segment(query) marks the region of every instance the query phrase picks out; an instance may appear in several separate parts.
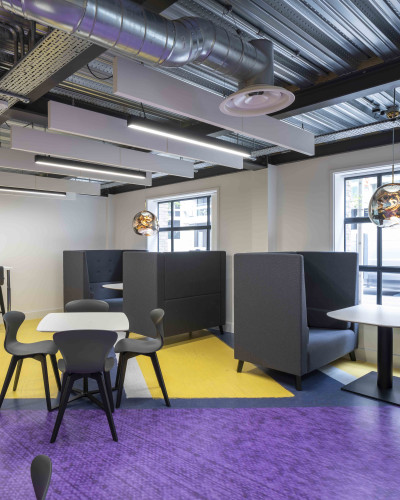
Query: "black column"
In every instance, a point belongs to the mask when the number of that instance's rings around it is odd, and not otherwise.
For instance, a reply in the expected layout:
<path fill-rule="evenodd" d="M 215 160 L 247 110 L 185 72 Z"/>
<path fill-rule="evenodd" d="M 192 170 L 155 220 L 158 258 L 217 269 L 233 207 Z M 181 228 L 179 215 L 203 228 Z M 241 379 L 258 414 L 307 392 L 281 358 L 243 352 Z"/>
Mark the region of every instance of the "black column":
<path fill-rule="evenodd" d="M 392 387 L 393 359 L 393 329 L 388 327 L 380 327 L 379 325 L 378 330 L 377 367 L 378 369 L 377 384 L 380 389 L 387 389 Z"/>

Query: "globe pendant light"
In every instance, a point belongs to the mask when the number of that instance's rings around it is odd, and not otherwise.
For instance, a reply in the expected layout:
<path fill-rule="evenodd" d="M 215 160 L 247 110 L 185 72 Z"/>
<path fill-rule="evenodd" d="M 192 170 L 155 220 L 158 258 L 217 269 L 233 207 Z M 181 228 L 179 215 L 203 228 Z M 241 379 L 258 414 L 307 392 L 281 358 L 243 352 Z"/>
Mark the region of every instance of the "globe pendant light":
<path fill-rule="evenodd" d="M 152 236 L 158 233 L 159 229 L 159 225 L 157 217 L 151 212 L 147 210 L 147 200 L 145 203 L 145 210 L 138 212 L 134 217 L 132 222 L 132 226 L 135 233 L 142 236 Z"/>
<path fill-rule="evenodd" d="M 385 228 L 400 225 L 400 184 L 394 182 L 394 125 L 392 131 L 393 133 L 393 151 L 392 174 L 392 182 L 381 186 L 374 193 L 369 204 L 369 217 L 371 221 L 379 227 Z M 398 116 L 399 112 L 395 110 L 393 116 L 394 120 Z M 395 109 L 395 89 L 394 92 L 394 104 L 393 109 Z"/>

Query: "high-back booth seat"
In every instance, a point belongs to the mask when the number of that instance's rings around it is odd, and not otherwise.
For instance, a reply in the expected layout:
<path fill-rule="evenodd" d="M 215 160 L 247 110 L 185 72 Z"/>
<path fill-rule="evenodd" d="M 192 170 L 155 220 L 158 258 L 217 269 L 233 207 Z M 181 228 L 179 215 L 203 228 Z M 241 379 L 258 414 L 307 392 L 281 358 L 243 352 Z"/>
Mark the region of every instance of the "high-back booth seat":
<path fill-rule="evenodd" d="M 154 338 L 154 326 L 150 319 L 150 313 L 153 309 L 160 308 L 165 311 L 164 326 L 165 336 L 169 336 L 217 326 L 221 329 L 225 322 L 226 280 L 226 253 L 222 251 L 195 252 L 158 253 L 146 252 L 125 252 L 123 256 L 124 292 L 124 312 L 128 317 L 131 331 Z"/>
<path fill-rule="evenodd" d="M 122 312 L 123 308 L 123 300 L 121 291 L 104 288 L 103 284 L 119 283 L 123 281 L 123 250 L 83 250 L 81 251 L 64 251 L 63 256 L 64 296 L 64 305 L 71 301 L 81 299 L 96 299 L 103 300 L 109 304 L 110 311 L 117 312 Z"/>
<path fill-rule="evenodd" d="M 355 305 L 357 301 L 358 265 L 358 257 L 357 253 L 332 252 L 299 252 L 295 253 L 260 253 L 238 254 L 234 256 L 234 282 L 235 358 L 239 360 L 237 371 L 241 371 L 244 361 L 295 375 L 297 388 L 301 390 L 301 376 L 349 353 L 354 357 L 354 350 L 357 345 L 357 325 L 335 320 L 327 316 L 327 312 Z"/>

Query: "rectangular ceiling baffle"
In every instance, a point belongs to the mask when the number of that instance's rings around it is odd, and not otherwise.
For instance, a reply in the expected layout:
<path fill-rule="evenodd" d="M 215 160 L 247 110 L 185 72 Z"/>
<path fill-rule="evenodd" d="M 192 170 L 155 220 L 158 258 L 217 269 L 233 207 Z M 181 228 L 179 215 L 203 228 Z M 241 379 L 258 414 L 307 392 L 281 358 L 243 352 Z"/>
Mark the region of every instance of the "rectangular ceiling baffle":
<path fill-rule="evenodd" d="M 175 113 L 250 137 L 287 148 L 308 155 L 315 155 L 314 134 L 266 115 L 246 118 L 225 115 L 218 109 L 223 98 L 206 90 L 191 85 L 164 73 L 158 72 L 135 62 L 119 58 L 114 58 L 114 71 L 113 88 L 116 95 Z"/>
<path fill-rule="evenodd" d="M 57 131 L 105 141 L 118 144 L 172 154 L 182 157 L 218 164 L 232 168 L 243 169 L 243 159 L 236 155 L 229 153 L 213 150 L 207 148 L 157 136 L 128 128 L 126 120 L 76 107 L 63 104 L 51 100 L 48 105 L 48 126 L 49 130 Z"/>
<path fill-rule="evenodd" d="M 152 172 L 156 172 L 190 178 L 194 178 L 194 170 L 193 163 L 176 159 L 168 158 L 119 147 L 80 137 L 64 135 L 14 126 L 11 129 L 11 149 L 28 152 L 103 165 L 107 166 Z"/>

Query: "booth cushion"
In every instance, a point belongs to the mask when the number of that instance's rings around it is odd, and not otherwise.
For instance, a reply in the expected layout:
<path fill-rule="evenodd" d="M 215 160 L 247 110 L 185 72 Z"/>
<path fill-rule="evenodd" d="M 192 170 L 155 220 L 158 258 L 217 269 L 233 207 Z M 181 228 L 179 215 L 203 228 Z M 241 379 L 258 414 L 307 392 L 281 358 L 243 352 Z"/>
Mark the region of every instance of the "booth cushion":
<path fill-rule="evenodd" d="M 123 299 L 121 298 L 113 298 L 109 299 L 105 299 L 103 300 L 109 304 L 109 311 L 112 312 L 123 312 Z"/>
<path fill-rule="evenodd" d="M 89 287 L 91 298 L 100 300 L 112 298 L 122 298 L 122 292 L 118 290 L 109 289 L 102 286 L 111 282 L 101 282 L 99 283 L 89 283 Z"/>
<path fill-rule="evenodd" d="M 298 252 L 304 258 L 304 269 L 306 296 L 308 326 L 316 328 L 341 329 L 345 330 L 350 328 L 350 323 L 336 320 L 327 316 L 327 312 L 352 306 L 357 303 L 357 290 L 358 256 L 356 253 L 334 252 Z"/>
<path fill-rule="evenodd" d="M 86 257 L 89 279 L 89 283 L 122 282 L 122 257 L 123 251 L 119 250 L 86 250 Z"/>
<path fill-rule="evenodd" d="M 357 335 L 353 330 L 347 329 L 328 329 L 310 328 L 309 331 L 308 358 L 308 371 L 311 371 L 327 364 L 347 354 L 355 349 L 357 341 Z"/>

